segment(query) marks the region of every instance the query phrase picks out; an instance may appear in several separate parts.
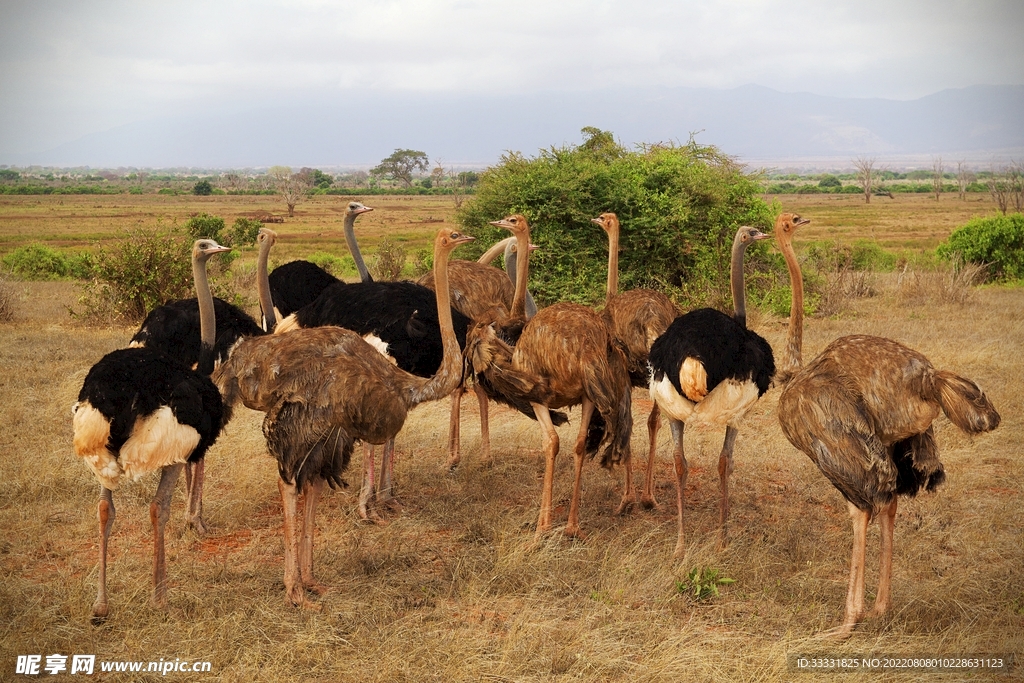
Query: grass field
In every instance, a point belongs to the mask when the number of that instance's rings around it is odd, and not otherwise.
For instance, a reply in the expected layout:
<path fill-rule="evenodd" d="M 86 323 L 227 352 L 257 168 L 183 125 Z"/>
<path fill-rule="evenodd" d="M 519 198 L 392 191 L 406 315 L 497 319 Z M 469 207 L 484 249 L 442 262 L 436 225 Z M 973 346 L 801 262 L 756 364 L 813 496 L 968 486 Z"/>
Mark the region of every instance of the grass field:
<path fill-rule="evenodd" d="M 207 457 L 206 516 L 213 533 L 201 538 L 184 528 L 184 496 L 178 487 L 168 528 L 169 608 L 150 608 L 152 545 L 148 506 L 157 482 L 149 477 L 116 491 L 117 519 L 111 539 L 109 621 L 95 628 L 88 619 L 95 594 L 98 484 L 71 450 L 71 408 L 88 368 L 106 352 L 126 344 L 132 329 L 86 327 L 66 315 L 79 292 L 70 282 L 8 283 L 14 289 L 15 321 L 0 324 L 0 449 L 0 680 L 31 680 L 13 675 L 17 654 L 96 654 L 98 660 L 211 661 L 210 674 L 168 674 L 178 680 L 243 681 L 608 681 L 833 680 L 787 669 L 787 656 L 804 653 L 916 656 L 1024 653 L 1024 479 L 1022 406 L 1024 289 L 980 287 L 963 306 L 941 302 L 929 277 L 872 274 L 875 296 L 851 300 L 842 315 L 807 321 L 805 358 L 839 335 L 862 332 L 892 337 L 923 352 L 935 365 L 973 378 L 985 388 L 1004 418 L 996 432 L 968 439 L 941 416 L 935 426 L 949 481 L 940 492 L 902 502 L 897 519 L 892 610 L 837 646 L 814 637 L 842 619 L 851 537 L 845 502 L 808 459 L 785 441 L 775 415 L 779 389 L 768 392 L 748 417 L 737 442 L 729 546 L 717 545 L 719 429 L 688 428 L 687 553 L 681 561 L 671 560 L 676 530 L 668 428 L 661 431 L 656 475 L 661 509 L 614 516 L 623 474 L 586 466 L 581 521 L 588 538 L 574 542 L 556 532 L 532 549 L 542 471 L 537 424 L 505 409 L 492 410 L 493 466 L 481 466 L 474 402 L 465 401 L 463 463 L 453 475 L 444 470 L 448 401 L 414 410 L 398 441 L 397 485 L 405 508 L 385 525 L 360 524 L 354 514 L 359 471 L 349 470 L 350 489 L 326 493 L 320 505 L 315 560 L 319 579 L 332 586 L 319 614 L 296 610 L 283 603 L 281 509 L 274 462 L 266 453 L 258 414 L 241 409 Z M 179 221 L 197 209 L 232 219 L 256 208 L 282 213 L 271 197 L 89 197 L 4 198 L 0 204 L 1 248 L 39 239 L 81 245 L 134 222 Z M 813 219 L 800 239 L 890 238 L 892 245 L 925 250 L 971 216 L 992 213 L 990 204 L 919 198 L 876 199 L 866 208 L 856 197 L 783 197 L 783 207 Z M 410 235 L 410 245 L 422 242 L 452 210 L 439 199 L 373 197 L 374 212 L 360 219 L 360 231 Z M 296 219 L 275 228 L 298 237 L 285 250 L 329 248 L 341 255 L 341 197 L 300 203 Z M 675 588 L 694 567 L 710 567 L 735 580 L 716 598 L 696 604 Z M 572 479 L 571 447 L 580 414 L 560 430 L 563 447 L 556 476 L 556 526 L 565 522 Z M 634 461 L 646 453 L 647 396 L 635 391 Z M 786 321 L 755 313 L 749 322 L 780 350 Z M 869 531 L 868 599 L 877 581 L 877 526 Z M 920 680 L 922 673 L 851 674 L 845 679 Z M 108 674 L 98 680 L 155 680 L 159 675 Z M 1020 680 L 1020 667 L 1007 674 L 973 676 L 974 680 Z"/>

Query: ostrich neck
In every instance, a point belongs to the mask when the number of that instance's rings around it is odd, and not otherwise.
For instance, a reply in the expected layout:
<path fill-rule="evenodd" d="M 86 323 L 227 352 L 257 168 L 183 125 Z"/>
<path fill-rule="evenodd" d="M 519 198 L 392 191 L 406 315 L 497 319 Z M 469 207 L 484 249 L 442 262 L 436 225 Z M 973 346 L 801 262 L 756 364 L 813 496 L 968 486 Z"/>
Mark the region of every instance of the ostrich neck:
<path fill-rule="evenodd" d="M 516 234 L 517 251 L 516 274 L 515 291 L 510 315 L 512 319 L 525 319 L 527 281 L 528 277 L 530 244 L 529 230 L 524 230 Z"/>
<path fill-rule="evenodd" d="M 736 239 L 732 248 L 730 281 L 734 307 L 734 318 L 746 328 L 745 299 L 744 264 L 745 245 L 741 240 Z"/>
<path fill-rule="evenodd" d="M 514 239 L 510 238 L 506 246 L 504 255 L 506 272 L 514 283 L 517 272 L 517 251 L 514 247 Z M 527 289 L 525 295 L 525 318 L 528 320 L 535 316 L 538 310 L 535 302 L 531 294 Z"/>
<path fill-rule="evenodd" d="M 618 284 L 619 229 L 617 225 L 608 231 L 609 244 L 608 265 L 606 292 L 606 304 L 617 294 Z"/>
<path fill-rule="evenodd" d="M 267 331 L 272 332 L 276 324 L 276 319 L 269 282 L 268 267 L 269 253 L 273 242 L 268 239 L 260 244 L 257 265 L 257 282 L 259 302 L 263 311 Z"/>
<path fill-rule="evenodd" d="M 804 289 L 801 270 L 794 249 L 788 239 L 782 239 L 780 246 L 788 268 L 792 293 L 790 317 L 786 353 L 782 370 L 786 375 L 794 373 L 802 367 L 802 346 Z"/>
<path fill-rule="evenodd" d="M 451 394 L 461 381 L 463 361 L 462 355 L 454 329 L 451 310 L 448 274 L 447 270 L 450 251 L 439 244 L 435 246 L 434 259 L 435 294 L 443 349 L 442 362 L 436 374 L 427 380 L 404 373 L 414 382 L 411 394 L 411 404 L 415 405 L 426 401 L 435 400 Z"/>
<path fill-rule="evenodd" d="M 496 243 L 478 258 L 477 262 L 481 264 L 489 265 L 496 257 L 504 251 L 506 255 L 506 260 L 508 255 L 507 247 L 515 241 L 515 237 L 508 237 Z"/>
<path fill-rule="evenodd" d="M 194 254 L 192 263 L 194 280 L 200 317 L 200 334 L 201 342 L 198 368 L 201 373 L 208 375 L 212 373 L 214 364 L 213 349 L 216 338 L 216 324 L 214 303 L 207 276 L 207 266 L 206 259 L 202 259 L 198 254 Z"/>
<path fill-rule="evenodd" d="M 346 214 L 344 221 L 344 232 L 346 241 L 351 253 L 362 282 L 370 282 L 372 279 L 365 264 L 354 233 L 354 224 L 357 214 Z"/>

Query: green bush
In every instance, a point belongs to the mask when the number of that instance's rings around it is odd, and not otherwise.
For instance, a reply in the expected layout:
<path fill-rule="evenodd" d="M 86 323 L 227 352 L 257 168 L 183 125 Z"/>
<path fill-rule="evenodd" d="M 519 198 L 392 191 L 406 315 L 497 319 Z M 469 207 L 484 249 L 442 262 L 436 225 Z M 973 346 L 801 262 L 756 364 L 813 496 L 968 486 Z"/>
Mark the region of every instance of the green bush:
<path fill-rule="evenodd" d="M 187 235 L 193 240 L 201 238 L 208 238 L 219 241 L 221 232 L 225 227 L 224 219 L 204 212 L 192 216 L 184 225 L 184 229 Z"/>
<path fill-rule="evenodd" d="M 200 180 L 193 186 L 192 193 L 198 196 L 208 196 L 213 194 L 213 187 L 208 180 Z"/>
<path fill-rule="evenodd" d="M 232 246 L 247 246 L 255 244 L 259 232 L 262 227 L 262 223 L 258 220 L 242 217 L 237 217 L 231 228 L 229 241 Z"/>
<path fill-rule="evenodd" d="M 836 176 L 829 174 L 824 174 L 818 182 L 818 187 L 822 189 L 831 191 L 831 188 L 842 188 L 842 182 Z"/>
<path fill-rule="evenodd" d="M 310 255 L 307 260 L 322 268 L 329 273 L 339 278 L 356 272 L 354 259 L 348 255 L 341 257 L 321 251 Z"/>
<path fill-rule="evenodd" d="M 84 306 L 84 316 L 99 317 L 134 323 L 142 320 L 150 309 L 169 300 L 192 296 L 193 288 L 191 262 L 192 239 L 178 232 L 164 232 L 137 228 L 122 232 L 112 246 L 99 248 L 96 254 L 92 279 L 85 283 L 80 303 Z"/>
<path fill-rule="evenodd" d="M 966 262 L 986 265 L 991 279 L 1000 280 L 1016 280 L 1024 278 L 1024 214 L 1019 213 L 973 219 L 953 232 L 948 239 L 939 245 L 936 251 L 942 259 L 953 261 L 958 253 Z"/>
<path fill-rule="evenodd" d="M 375 280 L 382 281 L 393 281 L 399 278 L 405 265 L 406 257 L 406 250 L 399 244 L 393 242 L 386 237 L 379 242 L 375 256 L 369 265 L 369 270 Z"/>
<path fill-rule="evenodd" d="M 4 267 L 17 277 L 29 280 L 49 280 L 69 278 L 85 279 L 91 275 L 92 264 L 91 257 L 86 253 L 65 253 L 40 244 L 33 244 L 17 248 L 2 259 Z"/>
<path fill-rule="evenodd" d="M 482 173 L 475 197 L 457 210 L 457 222 L 480 239 L 459 258 L 473 259 L 488 245 L 509 235 L 508 231 L 487 224 L 511 213 L 523 213 L 531 223 L 531 240 L 542 248 L 531 257 L 531 290 L 540 305 L 562 300 L 591 304 L 603 299 L 608 247 L 606 234 L 590 220 L 605 211 L 616 211 L 621 223 L 620 289 L 650 287 L 668 290 L 676 298 L 689 303 L 727 301 L 730 250 L 736 230 L 740 225 L 772 226 L 774 209 L 761 200 L 760 178 L 743 173 L 740 167 L 714 147 L 697 145 L 647 145 L 630 152 L 615 142 L 611 133 L 586 127 L 584 144 L 545 150 L 531 160 L 518 153 L 505 154 L 500 164 Z M 748 250 L 748 260 L 756 265 L 765 262 L 766 249 L 761 243 Z"/>

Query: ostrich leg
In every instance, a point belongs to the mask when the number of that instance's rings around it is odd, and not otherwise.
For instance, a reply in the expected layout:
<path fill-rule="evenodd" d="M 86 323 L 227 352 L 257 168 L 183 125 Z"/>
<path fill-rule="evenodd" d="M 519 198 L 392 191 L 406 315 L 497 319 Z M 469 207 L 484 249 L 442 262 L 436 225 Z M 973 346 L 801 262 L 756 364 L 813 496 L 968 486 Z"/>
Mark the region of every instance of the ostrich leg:
<path fill-rule="evenodd" d="M 401 510 L 402 505 L 398 498 L 394 496 L 393 474 L 395 459 L 395 441 L 392 437 L 383 445 L 381 474 L 376 497 L 376 501 L 390 510 L 395 511 Z"/>
<path fill-rule="evenodd" d="M 298 487 L 294 484 L 286 483 L 283 479 L 279 479 L 279 489 L 282 496 L 284 524 L 284 570 L 285 598 L 289 604 L 317 610 L 318 606 L 307 601 L 302 583 L 299 566 L 300 560 L 300 538 L 302 531 L 296 528 L 299 519 L 297 510 L 298 504 Z"/>
<path fill-rule="evenodd" d="M 733 458 L 733 453 L 738 430 L 734 427 L 728 425 L 718 466 L 718 470 L 720 477 L 720 489 L 721 493 L 720 508 L 720 545 L 724 547 L 728 541 L 727 524 L 730 509 L 729 496 L 729 478 L 734 469 Z"/>
<path fill-rule="evenodd" d="M 154 533 L 154 561 L 153 580 L 154 590 L 152 603 L 155 607 L 162 608 L 166 606 L 166 576 L 165 543 L 164 533 L 166 524 L 169 518 L 170 501 L 177 478 L 184 466 L 184 462 L 163 467 L 157 492 L 150 506 L 150 515 Z"/>
<path fill-rule="evenodd" d="M 376 472 L 373 445 L 364 442 L 363 473 L 361 490 L 359 496 L 357 509 L 360 518 L 365 521 L 372 521 L 376 522 L 380 520 L 379 516 L 375 510 L 368 507 L 370 499 L 374 496 L 376 488 Z"/>
<path fill-rule="evenodd" d="M 109 536 L 115 519 L 115 510 L 111 490 L 101 486 L 101 496 L 97 507 L 100 531 L 98 585 L 97 597 L 93 607 L 92 622 L 97 625 L 105 621 L 108 614 L 108 602 L 106 585 L 107 552 Z"/>
<path fill-rule="evenodd" d="M 881 537 L 879 581 L 876 598 L 870 616 L 874 617 L 883 615 L 887 611 L 890 604 L 891 587 L 892 560 L 894 544 L 893 538 L 895 519 L 897 508 L 897 498 L 893 497 L 892 501 L 887 507 L 882 509 L 878 518 L 880 527 Z"/>
<path fill-rule="evenodd" d="M 594 403 L 585 397 L 581 405 L 580 429 L 575 443 L 574 452 L 575 477 L 567 525 L 565 531 L 566 536 L 583 538 L 579 525 L 578 516 L 582 482 L 582 471 L 586 453 L 586 439 L 589 426 L 595 407 Z"/>
<path fill-rule="evenodd" d="M 657 436 L 660 426 L 660 406 L 654 401 L 647 423 L 649 436 L 649 446 L 648 461 L 645 482 L 640 502 L 645 509 L 654 509 L 659 507 L 653 491 L 654 481 L 654 468 L 657 449 Z"/>
<path fill-rule="evenodd" d="M 491 455 L 489 433 L 489 422 L 488 399 L 482 386 L 478 383 L 474 383 L 474 392 L 477 396 L 479 408 L 481 433 L 481 459 L 483 463 L 488 464 L 492 462 Z"/>
<path fill-rule="evenodd" d="M 545 470 L 540 511 L 536 535 L 538 541 L 543 533 L 550 530 L 551 524 L 554 473 L 555 461 L 559 448 L 559 438 L 550 417 L 549 409 L 544 404 L 532 403 L 533 409 L 544 434 Z"/>
<path fill-rule="evenodd" d="M 848 506 L 853 528 L 853 546 L 851 560 L 850 573 L 844 620 L 841 625 L 822 634 L 822 637 L 842 639 L 848 638 L 864 613 L 864 594 L 865 586 L 864 581 L 866 554 L 866 540 L 867 530 L 872 513 L 860 509 L 848 502 Z"/>
<path fill-rule="evenodd" d="M 320 583 L 314 578 L 312 568 L 313 564 L 312 557 L 315 528 L 315 509 L 326 482 L 323 478 L 318 477 L 308 482 L 303 493 L 304 503 L 302 536 L 299 545 L 299 570 L 303 587 L 319 595 L 324 594 L 328 590 L 327 586 Z"/>
<path fill-rule="evenodd" d="M 188 494 L 188 523 L 199 535 L 205 535 L 209 530 L 202 518 L 203 491 L 205 475 L 205 458 L 198 461 L 185 463 L 185 471 L 186 487 Z"/>
<path fill-rule="evenodd" d="M 684 422 L 673 419 L 670 423 L 670 427 L 674 441 L 674 468 L 677 498 L 677 506 L 678 528 L 677 542 L 674 552 L 674 556 L 677 560 L 682 558 L 685 550 L 684 541 L 684 492 L 688 474 L 688 465 L 683 451 L 684 428 Z"/>
<path fill-rule="evenodd" d="M 465 392 L 464 386 L 459 386 L 451 395 L 451 406 L 449 436 L 449 457 L 445 465 L 449 471 L 454 471 L 461 461 L 460 444 L 460 418 L 462 397 Z"/>

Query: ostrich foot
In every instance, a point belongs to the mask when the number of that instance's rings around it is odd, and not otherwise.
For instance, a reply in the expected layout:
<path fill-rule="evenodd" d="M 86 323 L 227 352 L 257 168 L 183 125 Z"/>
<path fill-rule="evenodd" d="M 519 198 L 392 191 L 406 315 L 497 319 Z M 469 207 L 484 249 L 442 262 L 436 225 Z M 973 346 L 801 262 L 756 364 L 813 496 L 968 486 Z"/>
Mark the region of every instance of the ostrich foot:
<path fill-rule="evenodd" d="M 323 596 L 331 590 L 331 587 L 314 579 L 309 581 L 303 581 L 303 587 L 308 591 L 318 596 Z"/>
<path fill-rule="evenodd" d="M 108 614 L 108 606 L 106 601 L 101 602 L 97 601 L 93 607 L 92 614 L 90 620 L 93 626 L 98 626 L 106 622 Z"/>
<path fill-rule="evenodd" d="M 460 454 L 455 454 L 448 458 L 445 464 L 445 468 L 448 473 L 453 473 L 457 470 L 461 460 Z"/>
<path fill-rule="evenodd" d="M 634 500 L 630 496 L 626 495 L 620 502 L 616 509 L 615 514 L 620 516 L 625 514 L 630 511 L 634 504 Z"/>
<path fill-rule="evenodd" d="M 814 636 L 814 639 L 823 640 L 845 640 L 849 638 L 857 624 L 856 623 L 845 623 L 822 632 Z"/>
<path fill-rule="evenodd" d="M 685 546 L 682 539 L 679 539 L 675 548 L 673 552 L 673 558 L 676 560 L 680 560 L 684 558 L 685 552 Z"/>
<path fill-rule="evenodd" d="M 643 509 L 648 510 L 660 510 L 661 506 L 655 498 L 646 494 L 642 494 L 640 500 L 640 505 Z"/>
<path fill-rule="evenodd" d="M 286 604 L 290 606 L 312 611 L 321 611 L 322 607 L 320 604 L 310 601 L 305 594 L 304 587 L 300 583 L 289 588 L 286 588 L 285 597 Z"/>
<path fill-rule="evenodd" d="M 188 520 L 188 526 L 194 530 L 199 536 L 205 536 L 211 531 L 211 527 L 205 523 L 201 516 L 194 516 Z"/>
<path fill-rule="evenodd" d="M 581 528 L 577 525 L 567 525 L 564 531 L 564 535 L 570 538 L 580 540 L 584 540 L 587 538 L 587 534 L 581 530 Z"/>
<path fill-rule="evenodd" d="M 378 496 L 378 503 L 389 513 L 397 514 L 402 512 L 404 509 L 404 505 L 398 497 L 388 494 L 386 495 Z"/>

